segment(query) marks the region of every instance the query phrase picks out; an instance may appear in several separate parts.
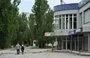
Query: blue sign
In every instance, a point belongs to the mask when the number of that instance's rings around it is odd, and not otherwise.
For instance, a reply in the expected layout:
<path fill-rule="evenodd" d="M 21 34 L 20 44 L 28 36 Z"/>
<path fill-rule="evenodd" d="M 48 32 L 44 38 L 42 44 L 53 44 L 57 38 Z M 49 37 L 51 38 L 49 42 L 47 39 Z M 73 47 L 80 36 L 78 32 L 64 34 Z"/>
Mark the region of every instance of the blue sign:
<path fill-rule="evenodd" d="M 69 35 L 72 35 L 76 33 L 76 30 L 70 30 L 69 33 Z"/>

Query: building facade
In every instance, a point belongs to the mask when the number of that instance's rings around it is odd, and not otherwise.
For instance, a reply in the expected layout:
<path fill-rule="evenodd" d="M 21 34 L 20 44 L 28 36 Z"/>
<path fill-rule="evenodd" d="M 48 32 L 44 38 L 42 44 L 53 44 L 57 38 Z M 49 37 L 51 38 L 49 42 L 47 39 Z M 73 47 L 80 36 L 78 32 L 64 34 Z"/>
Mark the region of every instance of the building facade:
<path fill-rule="evenodd" d="M 70 50 L 81 51 L 90 52 L 90 0 L 83 0 L 79 3 L 65 4 L 55 6 L 54 9 L 54 17 L 55 25 L 54 36 L 57 38 L 58 44 L 57 48 L 61 50 Z"/>

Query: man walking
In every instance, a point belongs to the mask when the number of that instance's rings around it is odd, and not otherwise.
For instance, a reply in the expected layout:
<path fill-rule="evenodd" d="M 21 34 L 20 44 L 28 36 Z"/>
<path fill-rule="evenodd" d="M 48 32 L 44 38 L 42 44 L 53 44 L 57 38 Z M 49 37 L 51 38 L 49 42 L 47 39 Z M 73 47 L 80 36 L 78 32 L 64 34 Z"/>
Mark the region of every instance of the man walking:
<path fill-rule="evenodd" d="M 17 54 L 20 54 L 20 46 L 18 42 L 16 46 Z"/>
<path fill-rule="evenodd" d="M 21 47 L 22 55 L 24 52 L 24 45 L 22 45 Z"/>

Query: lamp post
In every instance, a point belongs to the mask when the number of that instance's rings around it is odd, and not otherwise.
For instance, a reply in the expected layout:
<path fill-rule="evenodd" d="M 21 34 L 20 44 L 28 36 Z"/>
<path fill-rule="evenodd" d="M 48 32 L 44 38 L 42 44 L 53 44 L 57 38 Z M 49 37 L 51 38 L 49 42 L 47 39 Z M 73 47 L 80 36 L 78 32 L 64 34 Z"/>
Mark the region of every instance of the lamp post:
<path fill-rule="evenodd" d="M 61 5 L 65 3 L 63 0 L 60 0 Z"/>

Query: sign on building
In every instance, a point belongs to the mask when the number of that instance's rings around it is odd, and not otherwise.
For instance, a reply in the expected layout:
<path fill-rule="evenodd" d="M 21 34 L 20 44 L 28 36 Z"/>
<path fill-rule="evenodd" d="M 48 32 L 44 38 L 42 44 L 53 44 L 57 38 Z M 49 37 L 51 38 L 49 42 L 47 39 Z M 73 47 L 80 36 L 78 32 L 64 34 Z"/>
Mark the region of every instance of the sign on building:
<path fill-rule="evenodd" d="M 69 35 L 74 35 L 76 32 L 76 30 L 72 29 L 70 30 L 69 31 Z"/>

